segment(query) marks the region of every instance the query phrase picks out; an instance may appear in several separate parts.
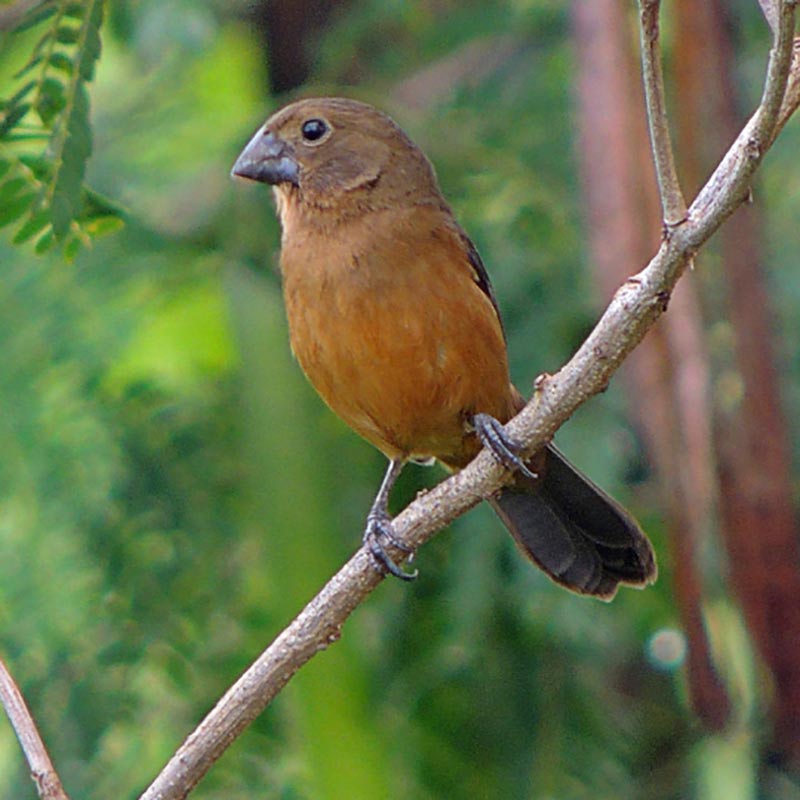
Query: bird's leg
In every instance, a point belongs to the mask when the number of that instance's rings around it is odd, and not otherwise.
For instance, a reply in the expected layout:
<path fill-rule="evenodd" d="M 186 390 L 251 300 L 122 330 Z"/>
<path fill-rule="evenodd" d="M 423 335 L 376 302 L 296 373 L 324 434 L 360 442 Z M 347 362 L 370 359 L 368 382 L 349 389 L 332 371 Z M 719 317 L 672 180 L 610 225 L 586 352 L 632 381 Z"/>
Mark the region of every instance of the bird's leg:
<path fill-rule="evenodd" d="M 363 543 L 380 565 L 393 575 L 403 580 L 414 580 L 417 576 L 419 571 L 405 572 L 395 563 L 385 550 L 381 540 L 386 541 L 400 550 L 413 555 L 413 550 L 396 538 L 392 526 L 392 519 L 388 510 L 388 503 L 391 490 L 404 465 L 404 460 L 391 459 L 381 485 L 370 510 L 367 516 L 367 523 L 363 537 Z"/>
<path fill-rule="evenodd" d="M 491 415 L 483 413 L 474 414 L 472 422 L 475 431 L 483 446 L 487 448 L 501 465 L 513 472 L 519 472 L 526 477 L 534 480 L 538 478 L 537 474 L 529 469 L 520 456 L 521 446 L 515 441 L 509 437 L 501 423 Z"/>

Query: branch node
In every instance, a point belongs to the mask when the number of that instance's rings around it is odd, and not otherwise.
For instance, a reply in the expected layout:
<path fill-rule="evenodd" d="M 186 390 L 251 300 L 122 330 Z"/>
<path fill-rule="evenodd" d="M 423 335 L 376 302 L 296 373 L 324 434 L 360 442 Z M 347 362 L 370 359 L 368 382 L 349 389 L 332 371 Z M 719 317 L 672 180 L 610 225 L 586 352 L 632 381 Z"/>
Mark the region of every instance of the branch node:
<path fill-rule="evenodd" d="M 679 219 L 671 220 L 664 218 L 662 221 L 661 240 L 668 243 L 672 238 L 675 231 L 689 220 L 688 210 Z"/>
<path fill-rule="evenodd" d="M 331 645 L 337 642 L 341 637 L 342 633 L 341 626 L 337 626 L 329 633 L 326 639 L 326 647 Z"/>
<path fill-rule="evenodd" d="M 550 373 L 544 372 L 538 375 L 534 380 L 533 385 L 533 389 L 534 393 L 540 393 L 544 389 L 546 384 L 552 377 Z"/>
<path fill-rule="evenodd" d="M 652 303 L 654 307 L 658 308 L 659 312 L 662 313 L 666 312 L 671 298 L 671 291 L 667 290 L 662 290 L 657 292 L 653 298 Z"/>
<path fill-rule="evenodd" d="M 745 150 L 747 158 L 755 160 L 760 159 L 762 155 L 762 149 L 760 141 L 754 136 L 748 139 L 746 143 L 746 150 Z"/>
<path fill-rule="evenodd" d="M 593 353 L 596 358 L 600 360 L 608 360 L 609 356 L 604 347 L 597 344 L 593 349 Z"/>

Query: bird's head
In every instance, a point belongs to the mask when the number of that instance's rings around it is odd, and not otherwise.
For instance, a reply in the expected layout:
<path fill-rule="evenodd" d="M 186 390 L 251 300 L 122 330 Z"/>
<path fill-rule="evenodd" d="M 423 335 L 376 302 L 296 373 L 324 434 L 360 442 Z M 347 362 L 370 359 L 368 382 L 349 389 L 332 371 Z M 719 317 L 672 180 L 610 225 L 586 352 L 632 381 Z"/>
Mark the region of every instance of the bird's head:
<path fill-rule="evenodd" d="M 342 98 L 319 98 L 298 101 L 276 112 L 255 134 L 239 156 L 232 169 L 232 175 L 273 185 L 280 201 L 308 204 L 318 210 L 358 205 L 361 209 L 387 207 L 421 197 L 440 197 L 432 166 L 422 152 L 388 116 L 364 103 Z"/>

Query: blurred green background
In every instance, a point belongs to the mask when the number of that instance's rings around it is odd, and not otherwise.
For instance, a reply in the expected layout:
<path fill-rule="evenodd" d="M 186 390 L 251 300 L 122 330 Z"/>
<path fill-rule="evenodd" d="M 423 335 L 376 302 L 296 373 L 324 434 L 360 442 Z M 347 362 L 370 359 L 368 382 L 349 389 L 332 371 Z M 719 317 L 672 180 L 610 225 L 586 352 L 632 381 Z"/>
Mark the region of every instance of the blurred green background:
<path fill-rule="evenodd" d="M 544 0 L 358 0 L 332 4 L 304 43 L 307 73 L 299 85 L 284 90 L 270 74 L 258 3 L 122 1 L 108 5 L 101 54 L 91 92 L 94 150 L 86 181 L 125 209 L 125 225 L 67 263 L 56 253 L 39 256 L 3 240 L 0 253 L 0 651 L 21 684 L 68 790 L 74 798 L 136 797 L 218 697 L 359 543 L 363 519 L 383 471 L 383 458 L 336 420 L 307 385 L 289 353 L 276 267 L 279 233 L 269 191 L 229 180 L 233 158 L 267 115 L 295 96 L 326 93 L 357 97 L 387 109 L 433 159 L 446 195 L 487 262 L 506 324 L 515 383 L 527 393 L 537 373 L 556 370 L 579 345 L 602 307 L 586 268 L 575 150 L 574 56 L 565 4 Z M 470 513 L 420 551 L 416 584 L 386 581 L 346 625 L 341 642 L 312 661 L 212 770 L 193 795 L 199 798 L 414 798 L 658 798 L 755 798 L 761 716 L 759 674 L 732 598 L 721 591 L 706 610 L 737 709 L 726 734 L 704 735 L 687 708 L 681 666 L 683 641 L 674 605 L 659 504 L 618 382 L 570 421 L 557 440 L 571 458 L 636 512 L 661 553 L 659 583 L 645 592 L 623 590 L 611 606 L 571 596 L 524 563 L 488 507 Z M 770 268 L 778 278 L 790 418 L 799 412 L 797 318 L 798 130 L 793 126 L 764 170 L 773 244 Z M 755 3 L 741 2 L 741 80 L 750 97 L 756 95 L 769 39 Z M 421 97 L 413 83 L 425 70 L 489 43 L 504 59 L 477 58 L 477 69 Z M 36 796 L 9 725 L 0 726 L 0 798 Z M 12 91 L 34 33 L 0 39 L 0 95 Z M 393 495 L 397 509 L 443 473 L 410 467 Z M 783 776 L 770 784 L 769 797 L 800 797 L 798 787 Z M 794 174 L 793 190 L 776 175 Z"/>

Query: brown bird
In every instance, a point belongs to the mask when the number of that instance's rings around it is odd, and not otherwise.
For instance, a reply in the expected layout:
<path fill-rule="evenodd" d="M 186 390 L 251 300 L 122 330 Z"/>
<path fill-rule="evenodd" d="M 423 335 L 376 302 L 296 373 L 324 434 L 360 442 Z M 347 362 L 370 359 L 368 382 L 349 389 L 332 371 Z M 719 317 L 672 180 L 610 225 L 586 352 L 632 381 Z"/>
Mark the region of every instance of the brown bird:
<path fill-rule="evenodd" d="M 525 555 L 561 585 L 575 592 L 611 599 L 620 583 L 641 587 L 656 579 L 654 549 L 633 518 L 550 445 L 525 463 L 502 427 L 525 403 L 510 381 L 504 332 L 490 281 L 481 259 L 441 194 L 432 165 L 421 151 L 389 117 L 366 104 L 347 99 L 323 98 L 298 101 L 277 112 L 256 132 L 235 163 L 231 174 L 273 185 L 282 229 L 281 268 L 292 350 L 306 375 L 332 410 L 389 458 L 389 467 L 367 519 L 364 541 L 380 564 L 398 577 L 409 578 L 384 551 L 384 542 L 396 543 L 387 506 L 390 490 L 405 463 L 437 460 L 453 471 L 465 467 L 485 444 L 515 474 L 512 482 L 489 500 Z"/>

